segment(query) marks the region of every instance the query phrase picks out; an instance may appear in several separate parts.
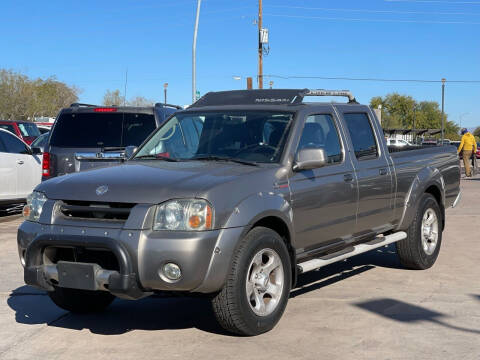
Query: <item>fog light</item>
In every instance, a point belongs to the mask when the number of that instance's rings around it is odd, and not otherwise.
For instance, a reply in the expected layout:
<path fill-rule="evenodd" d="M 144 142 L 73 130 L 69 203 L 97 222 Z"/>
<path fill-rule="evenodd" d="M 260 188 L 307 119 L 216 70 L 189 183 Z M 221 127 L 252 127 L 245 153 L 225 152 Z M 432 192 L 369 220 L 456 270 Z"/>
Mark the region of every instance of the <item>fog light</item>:
<path fill-rule="evenodd" d="M 163 266 L 163 272 L 166 277 L 170 280 L 176 280 L 180 279 L 181 275 L 181 271 L 179 266 L 173 263 L 168 263 Z"/>

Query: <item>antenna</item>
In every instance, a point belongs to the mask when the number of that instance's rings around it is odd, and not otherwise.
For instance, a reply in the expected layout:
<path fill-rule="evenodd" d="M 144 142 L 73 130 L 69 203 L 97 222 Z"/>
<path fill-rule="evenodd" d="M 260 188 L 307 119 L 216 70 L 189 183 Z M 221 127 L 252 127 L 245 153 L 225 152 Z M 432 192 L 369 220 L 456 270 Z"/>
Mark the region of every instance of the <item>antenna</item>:
<path fill-rule="evenodd" d="M 123 106 L 126 106 L 127 89 L 128 73 L 128 68 L 126 68 L 125 76 L 124 93 L 124 97 Z"/>

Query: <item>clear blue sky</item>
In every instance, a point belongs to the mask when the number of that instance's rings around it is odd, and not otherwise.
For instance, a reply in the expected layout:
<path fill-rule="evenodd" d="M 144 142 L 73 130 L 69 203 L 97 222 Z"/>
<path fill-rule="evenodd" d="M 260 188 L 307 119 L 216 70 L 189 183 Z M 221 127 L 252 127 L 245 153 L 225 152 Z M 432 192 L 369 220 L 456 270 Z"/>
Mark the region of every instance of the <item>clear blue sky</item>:
<path fill-rule="evenodd" d="M 58 79 L 81 89 L 80 101 L 99 103 L 106 89 L 123 89 L 125 72 L 128 67 L 127 98 L 138 95 L 161 101 L 163 97 L 163 82 L 169 82 L 169 102 L 187 104 L 191 102 L 191 49 L 196 0 L 144 0 L 52 1 L 1 1 L 0 46 L 2 53 L 0 67 L 23 72 L 32 77 L 46 77 L 55 75 Z M 363 1 L 305 0 L 264 0 L 264 26 L 270 30 L 270 54 L 264 59 L 264 73 L 277 75 L 403 79 L 480 80 L 480 1 L 432 0 L 368 0 Z M 257 0 L 203 0 L 197 47 L 197 83 L 202 95 L 207 91 L 245 88 L 245 76 L 256 76 L 257 66 L 257 28 L 252 24 L 257 14 Z M 371 97 L 394 92 L 411 95 L 419 100 L 441 101 L 441 84 L 274 78 L 274 87 L 297 87 L 351 89 L 361 102 L 369 102 Z M 480 84 L 449 84 L 446 88 L 446 110 L 450 119 L 469 127 L 480 125 Z M 234 75 L 243 76 L 241 81 L 232 79 Z"/>

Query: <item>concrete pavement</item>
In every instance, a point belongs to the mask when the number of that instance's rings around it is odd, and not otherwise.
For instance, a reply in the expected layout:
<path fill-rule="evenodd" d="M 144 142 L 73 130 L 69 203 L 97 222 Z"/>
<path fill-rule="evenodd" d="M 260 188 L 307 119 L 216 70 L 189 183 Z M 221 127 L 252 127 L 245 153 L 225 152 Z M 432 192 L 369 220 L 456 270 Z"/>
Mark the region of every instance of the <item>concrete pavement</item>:
<path fill-rule="evenodd" d="M 274 330 L 258 337 L 244 338 L 227 335 L 216 325 L 207 300 L 196 298 L 149 298 L 134 302 L 117 300 L 102 314 L 80 316 L 70 314 L 56 307 L 43 292 L 23 285 L 23 273 L 18 258 L 16 244 L 16 230 L 21 220 L 0 222 L 0 257 L 3 270 L 0 275 L 0 359 L 129 359 L 133 358 L 248 359 L 287 359 L 292 358 L 321 359 L 480 359 L 480 200 L 480 178 L 462 180 L 463 199 L 457 208 L 447 210 L 447 223 L 440 255 L 434 267 L 426 271 L 403 270 L 398 263 L 394 246 L 389 246 L 301 276 L 298 288 L 293 291 L 283 318 Z"/>

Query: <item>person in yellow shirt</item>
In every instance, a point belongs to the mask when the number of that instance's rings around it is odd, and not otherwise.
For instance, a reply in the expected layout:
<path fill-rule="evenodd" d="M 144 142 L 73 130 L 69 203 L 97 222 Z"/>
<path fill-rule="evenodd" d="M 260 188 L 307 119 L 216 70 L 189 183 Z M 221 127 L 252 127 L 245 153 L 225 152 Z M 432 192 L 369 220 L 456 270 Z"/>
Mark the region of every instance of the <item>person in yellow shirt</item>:
<path fill-rule="evenodd" d="M 459 153 L 463 151 L 462 155 L 465 168 L 465 173 L 467 177 L 471 177 L 472 173 L 470 164 L 470 160 L 473 154 L 475 154 L 477 150 L 477 144 L 474 136 L 464 127 L 461 131 L 462 136 L 460 144 L 457 151 Z"/>

